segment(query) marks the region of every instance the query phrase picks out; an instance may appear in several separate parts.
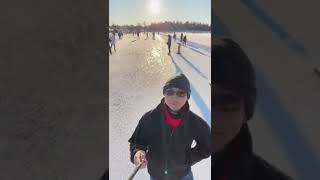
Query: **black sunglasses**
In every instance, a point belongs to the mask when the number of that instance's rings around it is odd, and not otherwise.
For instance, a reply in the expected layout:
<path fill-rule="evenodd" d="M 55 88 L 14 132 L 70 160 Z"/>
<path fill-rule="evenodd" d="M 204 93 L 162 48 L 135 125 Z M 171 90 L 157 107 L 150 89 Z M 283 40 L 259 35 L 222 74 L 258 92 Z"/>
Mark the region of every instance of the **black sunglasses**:
<path fill-rule="evenodd" d="M 178 90 L 176 91 L 171 89 L 167 89 L 169 90 L 166 90 L 164 94 L 168 96 L 174 96 L 176 93 L 176 96 L 180 97 L 184 97 L 188 95 L 187 94 L 185 91 Z"/>

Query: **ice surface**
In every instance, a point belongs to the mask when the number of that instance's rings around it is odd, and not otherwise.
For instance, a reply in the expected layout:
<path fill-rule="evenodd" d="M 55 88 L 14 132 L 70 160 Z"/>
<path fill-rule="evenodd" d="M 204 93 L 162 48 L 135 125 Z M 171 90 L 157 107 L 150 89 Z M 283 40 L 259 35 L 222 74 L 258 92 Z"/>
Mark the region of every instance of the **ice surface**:
<path fill-rule="evenodd" d="M 166 44 L 167 39 L 165 35 L 157 34 L 155 40 L 152 40 L 152 34 L 149 32 L 149 38 L 146 38 L 146 34 L 140 33 L 140 38 L 131 34 L 125 34 L 123 38 L 116 41 L 116 52 L 109 56 L 109 140 L 109 157 L 110 179 L 115 180 L 127 179 L 134 169 L 134 165 L 129 161 L 129 145 L 128 141 L 142 115 L 147 111 L 156 107 L 162 97 L 162 88 L 166 80 L 178 71 L 182 71 L 189 79 L 192 87 L 192 93 L 189 101 L 191 110 L 206 120 L 211 125 L 211 89 L 209 83 L 211 79 L 211 58 L 187 47 L 181 46 L 181 55 L 176 54 L 178 45 L 173 41 L 171 49 L 171 56 L 169 56 Z M 211 159 L 208 158 L 193 166 L 192 170 L 196 180 L 207 180 L 211 179 Z M 209 47 L 211 43 L 205 44 L 200 44 L 202 42 L 209 42 L 212 38 L 205 33 L 195 35 L 200 41 L 194 42 L 204 46 Z M 139 171 L 135 177 L 138 180 L 145 180 L 149 179 L 148 170 L 144 169 Z M 190 40 L 194 37 L 190 36 Z"/>

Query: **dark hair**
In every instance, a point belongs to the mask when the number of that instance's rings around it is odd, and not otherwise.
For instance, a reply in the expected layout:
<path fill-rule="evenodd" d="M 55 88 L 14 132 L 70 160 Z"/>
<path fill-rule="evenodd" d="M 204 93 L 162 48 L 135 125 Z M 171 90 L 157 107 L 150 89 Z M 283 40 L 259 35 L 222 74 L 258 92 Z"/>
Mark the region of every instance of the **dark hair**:
<path fill-rule="evenodd" d="M 234 41 L 232 39 L 223 37 L 224 38 L 214 38 L 212 42 L 213 44 L 213 84 L 219 84 L 220 86 L 237 94 L 244 98 L 245 103 L 246 119 L 248 120 L 252 118 L 254 112 L 255 104 L 257 93 L 255 81 L 255 74 L 254 69 L 248 57 L 238 44 Z"/>

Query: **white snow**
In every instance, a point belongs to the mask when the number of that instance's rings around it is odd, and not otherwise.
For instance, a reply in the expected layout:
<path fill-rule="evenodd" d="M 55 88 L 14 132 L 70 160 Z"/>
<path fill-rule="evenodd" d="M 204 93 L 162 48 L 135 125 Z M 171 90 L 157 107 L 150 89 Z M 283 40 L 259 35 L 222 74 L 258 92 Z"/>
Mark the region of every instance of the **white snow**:
<path fill-rule="evenodd" d="M 207 121 L 210 126 L 211 122 L 211 88 L 209 84 L 211 77 L 211 60 L 209 52 L 205 55 L 193 50 L 188 47 L 181 46 L 181 50 L 182 56 L 176 54 L 177 50 L 177 44 L 172 41 L 171 56 L 169 56 L 166 44 L 167 37 L 157 33 L 155 40 L 152 40 L 152 33 L 149 33 L 149 38 L 146 38 L 146 34 L 140 33 L 140 38 L 131 34 L 124 34 L 123 39 L 116 40 L 116 52 L 109 56 L 109 175 L 110 179 L 127 179 L 134 169 L 134 165 L 130 162 L 129 157 L 130 153 L 128 140 L 132 134 L 139 120 L 144 113 L 158 105 L 162 97 L 162 88 L 166 80 L 178 71 L 182 71 L 189 79 L 192 87 L 192 93 L 189 102 L 191 110 Z M 206 158 L 192 167 L 195 180 L 207 180 L 211 179 L 211 158 Z M 202 46 L 210 47 L 211 42 L 208 44 L 199 44 L 203 41 L 211 41 L 211 36 L 205 33 L 195 35 L 197 40 L 203 39 L 197 43 L 200 50 Z M 137 174 L 134 179 L 143 180 L 150 179 L 146 169 L 142 169 Z M 190 36 L 189 41 L 194 37 Z M 178 32 L 177 37 L 181 37 Z"/>

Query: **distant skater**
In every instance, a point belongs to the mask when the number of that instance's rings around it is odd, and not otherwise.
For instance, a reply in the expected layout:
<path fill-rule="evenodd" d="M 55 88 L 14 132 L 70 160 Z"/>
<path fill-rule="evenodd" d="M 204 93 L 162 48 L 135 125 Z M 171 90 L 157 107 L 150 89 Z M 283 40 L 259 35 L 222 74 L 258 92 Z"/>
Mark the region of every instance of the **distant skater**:
<path fill-rule="evenodd" d="M 108 44 L 109 54 L 112 54 L 111 47 L 112 49 L 111 44 L 112 40 L 110 39 L 112 38 L 108 37 Z"/>
<path fill-rule="evenodd" d="M 186 45 L 187 39 L 186 34 L 183 39 L 183 42 L 186 47 Z"/>
<path fill-rule="evenodd" d="M 114 51 L 116 51 L 115 42 L 115 35 L 116 37 L 115 32 L 114 30 L 111 37 L 111 49 L 113 45 L 114 49 Z"/>
<path fill-rule="evenodd" d="M 170 34 L 168 34 L 168 42 L 167 40 L 168 50 L 169 51 L 168 54 L 169 56 L 171 52 L 171 41 L 172 39 Z"/>

